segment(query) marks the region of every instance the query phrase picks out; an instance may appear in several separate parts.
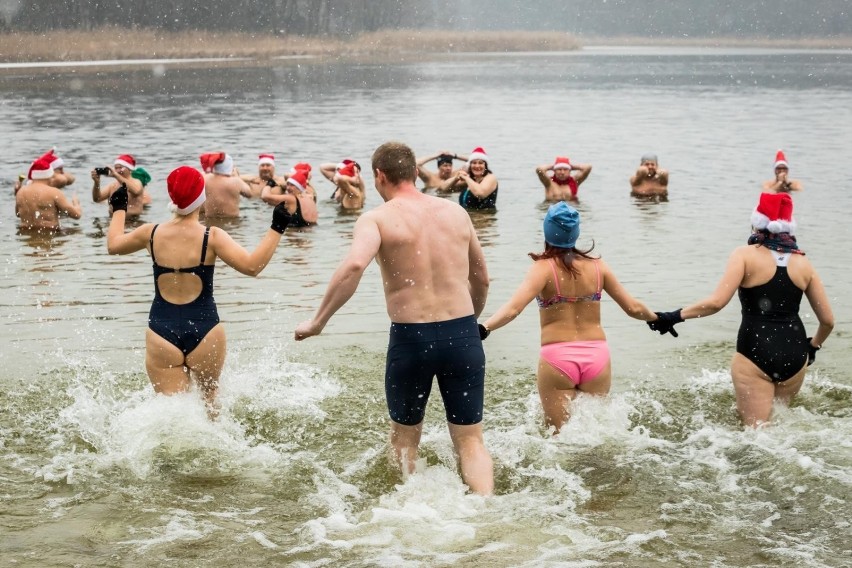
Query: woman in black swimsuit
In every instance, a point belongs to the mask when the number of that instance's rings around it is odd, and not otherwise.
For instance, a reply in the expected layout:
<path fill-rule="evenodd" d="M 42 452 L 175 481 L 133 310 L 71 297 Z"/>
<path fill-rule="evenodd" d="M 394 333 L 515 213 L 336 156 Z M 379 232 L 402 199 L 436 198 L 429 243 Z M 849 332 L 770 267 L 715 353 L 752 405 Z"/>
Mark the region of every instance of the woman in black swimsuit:
<path fill-rule="evenodd" d="M 218 380 L 225 361 L 226 339 L 213 296 L 213 274 L 217 257 L 243 274 L 255 276 L 263 270 L 270 260 L 290 219 L 284 206 L 275 208 L 271 226 L 256 249 L 251 254 L 218 227 L 207 228 L 199 222 L 199 210 L 205 199 L 204 178 L 199 171 L 187 166 L 181 166 L 168 175 L 167 186 L 175 216 L 171 221 L 160 224 L 145 224 L 128 233 L 124 232 L 128 199 L 126 188 L 117 190 L 109 198 L 113 213 L 107 237 L 107 245 L 109 254 L 128 254 L 147 248 L 153 260 L 155 296 L 149 315 L 149 324 L 146 333 L 146 368 L 154 391 L 167 395 L 188 391 L 194 379 L 203 394 L 210 416 L 215 417 L 217 413 Z"/>
<path fill-rule="evenodd" d="M 660 319 L 648 325 L 661 333 L 672 332 L 674 324 L 687 319 L 709 316 L 721 310 L 738 291 L 742 307 L 742 318 L 731 368 L 738 412 L 743 422 L 749 426 L 758 426 L 769 422 L 773 400 L 788 403 L 801 389 L 807 366 L 814 362 L 816 352 L 833 330 L 834 319 L 822 281 L 794 239 L 795 222 L 792 217 L 792 200 L 788 194 L 763 193 L 752 217 L 753 232 L 746 245 L 736 248 L 730 257 L 724 274 L 714 293 L 705 299 L 675 312 L 659 313 Z M 799 315 L 800 300 L 805 295 L 819 323 L 815 336 L 809 338 Z"/>

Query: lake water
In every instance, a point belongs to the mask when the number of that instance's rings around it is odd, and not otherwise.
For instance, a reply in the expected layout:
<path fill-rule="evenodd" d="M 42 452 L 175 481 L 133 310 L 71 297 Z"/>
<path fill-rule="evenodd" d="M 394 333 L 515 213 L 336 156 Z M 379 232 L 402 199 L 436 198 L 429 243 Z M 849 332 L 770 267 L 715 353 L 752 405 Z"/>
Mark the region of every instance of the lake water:
<path fill-rule="evenodd" d="M 852 52 L 593 47 L 576 53 L 481 54 L 389 65 L 280 60 L 265 66 L 179 69 L 160 64 L 100 71 L 7 69 L 0 77 L 0 124 L 5 142 L 0 171 L 7 188 L 1 216 L 0 351 L 0 556 L 10 566 L 290 565 L 295 566 L 852 566 L 852 393 L 849 279 L 852 199 L 848 161 L 852 138 Z M 310 231 L 287 232 L 272 262 L 257 280 L 217 265 L 216 298 L 229 340 L 220 422 L 208 422 L 197 394 L 155 398 L 144 371 L 144 329 L 153 291 L 149 256 L 105 254 L 106 206 L 90 202 L 89 170 L 129 151 L 152 175 L 153 204 L 143 221 L 168 220 L 164 177 L 179 164 L 197 165 L 200 152 L 226 150 L 243 173 L 255 171 L 258 153 L 274 151 L 281 172 L 299 160 L 317 164 L 352 156 L 366 166 L 374 147 L 391 138 L 407 142 L 420 154 L 485 147 L 501 186 L 497 212 L 473 217 L 493 276 L 486 316 L 509 297 L 530 264 L 525 253 L 542 249 L 543 193 L 533 169 L 560 154 L 595 168 L 581 190 L 582 244 L 593 244 L 631 292 L 657 310 L 672 310 L 711 293 L 733 248 L 745 242 L 761 181 L 771 177 L 775 151 L 781 147 L 806 190 L 794 196 L 800 243 L 825 280 L 837 324 L 792 407 L 777 409 L 771 428 L 746 432 L 738 425 L 728 370 L 739 320 L 737 300 L 710 320 L 681 323 L 679 339 L 658 336 L 605 299 L 601 310 L 613 355 L 613 394 L 605 400 L 580 399 L 568 427 L 555 439 L 543 432 L 535 380 L 539 326 L 535 306 L 487 340 L 485 438 L 496 465 L 496 496 L 486 499 L 464 493 L 436 393 L 427 413 L 421 472 L 403 482 L 387 461 L 387 419 L 382 381 L 388 324 L 377 267 L 370 267 L 354 297 L 331 321 L 323 335 L 297 344 L 291 338 L 296 323 L 311 316 L 348 244 L 356 215 L 339 213 L 327 199 L 333 188 L 317 174 L 321 223 Z M 85 215 L 53 238 L 18 234 L 10 183 L 38 155 L 54 145 L 75 175 Z M 630 198 L 628 178 L 649 150 L 671 171 L 670 199 L 660 204 Z M 243 219 L 223 225 L 239 242 L 252 249 L 269 225 L 270 209 L 260 202 L 246 202 Z M 381 202 L 368 175 L 368 209 Z M 802 316 L 811 334 L 816 320 L 805 301 Z"/>

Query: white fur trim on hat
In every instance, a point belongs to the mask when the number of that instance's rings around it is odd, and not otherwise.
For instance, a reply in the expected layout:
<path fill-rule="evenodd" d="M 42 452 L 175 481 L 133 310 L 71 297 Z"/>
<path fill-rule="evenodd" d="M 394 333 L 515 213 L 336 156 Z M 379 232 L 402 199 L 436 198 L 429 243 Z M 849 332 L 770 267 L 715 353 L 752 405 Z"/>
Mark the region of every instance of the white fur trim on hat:
<path fill-rule="evenodd" d="M 57 157 L 51 162 L 51 167 L 54 169 L 64 168 L 64 162 L 62 158 L 61 157 Z"/>
<path fill-rule="evenodd" d="M 770 220 L 769 217 L 761 213 L 756 209 L 752 212 L 751 219 L 751 224 L 755 229 L 766 230 L 773 234 L 786 233 L 795 234 L 797 224 L 794 218 L 789 221 L 785 221 L 780 219 L 776 220 Z"/>
<path fill-rule="evenodd" d="M 114 165 L 120 165 L 130 170 L 134 170 L 136 166 L 122 159 L 117 159 L 114 161 Z"/>
<path fill-rule="evenodd" d="M 54 174 L 54 170 L 52 166 L 47 169 L 39 170 L 37 169 L 33 169 L 30 175 L 32 180 L 42 180 L 51 178 Z"/>
<path fill-rule="evenodd" d="M 173 201 L 169 205 L 169 209 L 181 215 L 186 215 L 194 211 L 203 204 L 206 200 L 206 187 L 203 187 L 201 192 L 197 198 L 191 203 L 183 208 L 179 208 Z"/>
<path fill-rule="evenodd" d="M 480 160 L 488 162 L 488 155 L 480 148 L 478 148 L 468 156 L 468 164 L 475 160 Z"/>
<path fill-rule="evenodd" d="M 275 162 L 274 159 L 271 155 L 261 155 L 259 158 L 258 165 L 262 165 L 266 164 L 270 165 L 275 166 Z"/>
<path fill-rule="evenodd" d="M 230 155 L 226 154 L 224 159 L 222 162 L 218 163 L 213 166 L 213 173 L 229 175 L 233 172 L 234 166 L 234 161 Z"/>

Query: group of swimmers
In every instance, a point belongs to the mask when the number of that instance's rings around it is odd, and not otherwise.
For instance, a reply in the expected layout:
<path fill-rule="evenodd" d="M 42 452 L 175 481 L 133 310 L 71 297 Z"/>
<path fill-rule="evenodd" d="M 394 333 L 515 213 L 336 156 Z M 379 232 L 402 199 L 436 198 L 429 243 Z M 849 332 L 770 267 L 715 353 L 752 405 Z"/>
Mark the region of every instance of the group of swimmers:
<path fill-rule="evenodd" d="M 385 377 L 393 457 L 405 473 L 414 471 L 425 412 L 433 380 L 436 376 L 464 482 L 475 492 L 487 494 L 493 491 L 493 465 L 482 436 L 485 364 L 482 340 L 514 319 L 534 298 L 540 309 L 541 348 L 536 380 L 547 425 L 556 433 L 570 416 L 570 401 L 580 392 L 603 395 L 611 389 L 611 358 L 600 318 L 600 302 L 605 291 L 631 317 L 646 321 L 653 331 L 677 335 L 674 324 L 719 312 L 738 290 L 744 313 L 731 370 L 740 418 L 755 427 L 769 421 L 773 400 L 787 401 L 799 391 L 806 369 L 833 328 L 833 317 L 822 282 L 796 242 L 786 160 L 776 164 L 776 186 L 763 193 L 752 216 L 753 232 L 746 245 L 735 249 L 717 290 L 706 299 L 673 312 L 655 312 L 629 294 L 603 259 L 575 247 L 580 230 L 580 213 L 561 198 L 548 209 L 543 224 L 545 251 L 530 255 L 535 262 L 513 296 L 480 325 L 490 283 L 485 257 L 465 206 L 496 201 L 497 185 L 481 147 L 465 157 L 446 153 L 418 160 L 408 145 L 388 141 L 373 152 L 371 164 L 375 187 L 385 203 L 358 216 L 350 250 L 334 273 L 313 318 L 298 325 L 293 335 L 297 342 L 321 333 L 334 313 L 353 295 L 367 266 L 375 259 L 380 268 L 391 327 Z M 109 254 L 129 254 L 146 248 L 154 263 L 154 296 L 146 332 L 146 369 L 155 392 L 169 394 L 190 390 L 194 383 L 202 393 L 211 416 L 216 417 L 218 380 L 225 361 L 226 339 L 213 297 L 213 273 L 217 257 L 243 274 L 256 276 L 267 266 L 286 228 L 309 220 L 317 194 L 310 185 L 310 165 L 295 166 L 287 176 L 274 176 L 274 156 L 261 154 L 257 179 L 240 177 L 229 155 L 222 152 L 201 155 L 204 173 L 185 165 L 173 170 L 165 180 L 174 218 L 161 224 L 146 223 L 124 233 L 132 195 L 144 196 L 144 187 L 131 156 L 123 155 L 110 168 L 92 170 L 93 181 L 105 174 L 116 179 L 105 192 L 113 214 L 106 239 Z M 202 225 L 199 214 L 215 199 L 211 187 L 226 186 L 233 194 L 258 196 L 274 206 L 270 228 L 252 253 L 236 243 L 224 229 Z M 546 178 L 573 197 L 592 167 L 559 158 L 537 169 L 547 192 Z M 458 205 L 414 186 L 431 159 L 445 169 L 446 192 L 457 183 L 462 187 Z M 336 185 L 334 199 L 342 204 L 355 189 L 336 182 L 360 180 L 360 166 L 351 160 L 320 167 Z M 40 186 L 62 193 L 50 184 L 56 174 L 56 157 L 52 152 L 35 161 L 18 196 Z M 663 177 L 655 156 L 644 156 L 635 178 L 640 184 Z M 801 295 L 806 295 L 820 325 L 809 338 L 798 314 Z M 458 159 L 469 165 L 458 172 L 445 166 Z M 79 203 L 68 202 L 68 209 L 79 217 Z M 207 215 L 223 211 L 219 203 Z"/>
<path fill-rule="evenodd" d="M 241 198 L 259 198 L 273 207 L 283 202 L 293 218 L 290 226 L 305 227 L 318 223 L 317 192 L 312 182 L 312 166 L 306 162 L 298 162 L 285 174 L 276 173 L 275 155 L 268 153 L 259 154 L 257 174 L 240 174 L 231 156 L 223 151 L 200 154 L 199 161 L 204 174 L 206 201 L 200 213 L 207 218 L 231 218 L 240 216 Z M 21 175 L 15 185 L 16 211 L 22 229 L 58 230 L 61 214 L 78 220 L 82 214 L 76 195 L 69 198 L 57 191 L 73 184 L 76 176 L 65 170 L 64 160 L 52 149 L 33 161 L 26 175 Z M 494 210 L 497 204 L 498 179 L 488 166 L 489 157 L 482 147 L 478 147 L 466 155 L 444 151 L 417 159 L 418 175 L 425 190 L 433 189 L 439 194 L 459 193 L 459 204 L 467 210 Z M 97 203 L 105 202 L 121 186 L 128 190 L 128 216 L 137 218 L 152 201 L 148 188 L 151 177 L 130 153 L 116 156 L 112 165 L 91 169 L 92 200 Z M 564 156 L 559 156 L 550 164 L 538 166 L 535 171 L 544 189 L 544 200 L 551 202 L 577 200 L 579 187 L 590 176 L 592 165 L 577 163 Z M 345 210 L 362 210 L 366 201 L 366 189 L 360 165 L 351 158 L 320 164 L 319 171 L 335 186 L 331 199 Z M 642 156 L 640 166 L 630 180 L 632 194 L 639 196 L 667 196 L 668 172 L 658 167 L 656 155 Z M 430 171 L 426 165 L 434 160 L 437 164 L 437 172 Z M 103 177 L 113 178 L 108 184 L 100 185 Z M 455 161 L 462 161 L 461 167 L 455 167 Z"/>

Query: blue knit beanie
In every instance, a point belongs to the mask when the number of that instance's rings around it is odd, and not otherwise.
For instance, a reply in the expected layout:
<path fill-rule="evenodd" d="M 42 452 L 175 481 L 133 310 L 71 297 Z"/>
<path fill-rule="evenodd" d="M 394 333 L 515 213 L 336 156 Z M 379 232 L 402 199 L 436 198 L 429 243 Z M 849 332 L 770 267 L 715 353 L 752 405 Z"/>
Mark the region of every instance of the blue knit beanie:
<path fill-rule="evenodd" d="M 553 205 L 549 208 L 544 220 L 544 231 L 545 241 L 552 246 L 569 249 L 574 247 L 579 235 L 580 222 L 579 213 L 572 207 L 563 201 Z"/>

